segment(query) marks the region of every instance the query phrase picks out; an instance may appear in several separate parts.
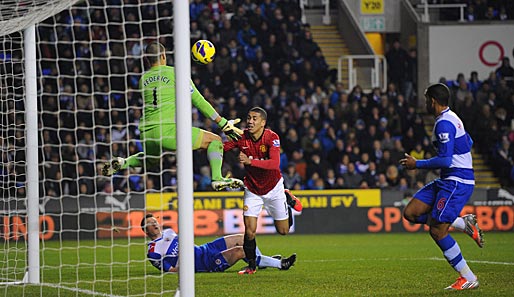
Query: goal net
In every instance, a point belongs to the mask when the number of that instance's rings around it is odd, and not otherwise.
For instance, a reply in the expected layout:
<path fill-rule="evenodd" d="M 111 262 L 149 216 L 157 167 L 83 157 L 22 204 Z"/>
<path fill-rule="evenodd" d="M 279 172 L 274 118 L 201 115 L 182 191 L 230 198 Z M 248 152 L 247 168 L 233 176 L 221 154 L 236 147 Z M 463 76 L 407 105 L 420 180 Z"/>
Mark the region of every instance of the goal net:
<path fill-rule="evenodd" d="M 68 296 L 72 295 L 117 296 L 157 296 L 173 294 L 178 283 L 177 275 L 164 275 L 151 266 L 146 259 L 147 245 L 139 223 L 145 215 L 145 194 L 150 191 L 162 193 L 174 191 L 176 184 L 176 171 L 169 169 L 176 163 L 174 154 L 163 155 L 161 167 L 146 171 L 131 170 L 109 179 L 101 174 L 102 165 L 114 156 L 125 157 L 143 149 L 137 138 L 139 133 L 137 126 L 142 110 L 142 100 L 138 88 L 138 81 L 143 69 L 142 51 L 145 44 L 152 41 L 161 41 L 169 51 L 173 49 L 173 0 L 137 1 L 94 0 L 80 1 L 27 1 L 2 1 L 0 14 L 0 142 L 2 163 L 1 172 L 0 236 L 3 247 L 0 251 L 0 295 L 8 296 L 35 295 Z M 39 237 L 40 285 L 34 286 L 27 283 L 27 221 L 26 102 L 23 29 L 35 23 L 36 45 L 39 175 Z M 177 218 L 165 213 L 156 214 L 163 223 L 176 224 Z"/>

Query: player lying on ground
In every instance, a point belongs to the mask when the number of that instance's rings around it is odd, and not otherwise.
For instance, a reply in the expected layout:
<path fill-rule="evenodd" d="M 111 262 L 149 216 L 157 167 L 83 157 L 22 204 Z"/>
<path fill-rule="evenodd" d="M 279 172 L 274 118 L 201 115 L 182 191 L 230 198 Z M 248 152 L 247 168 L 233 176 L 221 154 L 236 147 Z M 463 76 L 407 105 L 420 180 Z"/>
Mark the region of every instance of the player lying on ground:
<path fill-rule="evenodd" d="M 148 167 L 159 164 L 161 154 L 165 151 L 176 151 L 177 146 L 176 139 L 176 123 L 175 68 L 167 65 L 165 47 L 159 43 L 153 43 L 148 45 L 145 51 L 145 58 L 150 67 L 148 71 L 142 75 L 139 85 L 144 99 L 144 112 L 139 124 L 140 138 L 143 144 L 144 151 L 126 158 L 114 157 L 112 161 L 105 164 L 102 171 L 103 174 L 109 176 L 128 167 L 141 167 L 144 161 Z M 221 137 L 211 132 L 192 126 L 192 140 L 193 150 L 206 149 L 211 169 L 212 188 L 217 191 L 226 188 L 239 188 L 243 186 L 243 182 L 235 178 L 223 178 L 221 170 L 223 158 L 223 147 Z M 234 126 L 240 119 L 228 120 L 220 116 L 211 105 L 202 95 L 191 80 L 191 94 L 192 104 L 207 118 L 213 120 L 228 137 L 234 139 L 240 138 L 241 130 Z"/>
<path fill-rule="evenodd" d="M 456 282 L 445 288 L 449 290 L 456 290 L 473 289 L 479 287 L 479 281 L 466 262 L 457 243 L 448 232 L 450 227 L 463 231 L 472 237 L 481 248 L 484 242 L 482 232 L 479 228 L 474 215 L 459 217 L 460 212 L 472 195 L 475 183 L 472 162 L 471 149 L 473 142 L 459 117 L 449 109 L 450 91 L 446 85 L 440 83 L 429 86 L 425 91 L 426 111 L 436 117 L 432 135 L 433 141 L 437 151 L 437 156 L 427 160 L 417 160 L 406 153 L 404 159 L 400 160 L 400 164 L 410 170 L 417 168 L 441 168 L 440 178 L 426 185 L 413 195 L 413 199 L 409 202 L 404 211 L 404 216 L 410 223 L 428 224 L 430 228 L 430 235 L 442 251 L 448 262 L 460 275 Z"/>
<path fill-rule="evenodd" d="M 232 266 L 240 260 L 246 260 L 243 248 L 243 234 L 236 234 L 222 237 L 210 242 L 194 248 L 195 260 L 195 272 L 222 272 Z M 179 249 L 178 236 L 173 229 L 167 229 L 163 231 L 156 218 L 151 214 L 147 214 L 141 222 L 141 227 L 143 231 L 152 241 L 148 244 L 148 257 L 153 266 L 164 272 L 178 272 Z M 262 255 L 257 248 L 257 264 L 260 268 L 273 267 L 282 270 L 288 270 L 296 262 L 296 253 L 287 258 L 276 256 L 271 257 Z"/>
<path fill-rule="evenodd" d="M 301 212 L 302 207 L 300 201 L 284 188 L 283 180 L 280 168 L 280 140 L 278 135 L 270 129 L 266 129 L 267 114 L 265 110 L 259 107 L 252 107 L 248 113 L 247 118 L 247 129 L 245 129 L 241 139 L 224 142 L 224 151 L 239 149 L 239 162 L 245 165 L 246 174 L 244 180 L 245 187 L 244 192 L 244 216 L 245 234 L 243 247 L 248 260 L 249 265 L 238 273 L 243 274 L 252 274 L 256 272 L 257 265 L 256 242 L 255 238 L 258 217 L 263 207 L 274 220 L 274 224 L 278 233 L 284 235 L 288 234 L 292 221 L 292 213 L 288 205 Z"/>

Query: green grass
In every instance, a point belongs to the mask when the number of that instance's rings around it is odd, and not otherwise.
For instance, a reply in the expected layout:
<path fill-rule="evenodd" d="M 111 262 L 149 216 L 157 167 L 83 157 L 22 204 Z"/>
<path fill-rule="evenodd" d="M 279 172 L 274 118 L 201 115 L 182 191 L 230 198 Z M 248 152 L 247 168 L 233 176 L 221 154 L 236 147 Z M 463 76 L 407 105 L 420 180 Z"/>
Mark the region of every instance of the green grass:
<path fill-rule="evenodd" d="M 260 270 L 254 275 L 239 276 L 236 272 L 245 262 L 240 262 L 224 273 L 209 273 L 195 274 L 195 291 L 197 296 L 400 296 L 463 295 L 463 292 L 447 292 L 442 289 L 453 282 L 458 275 L 446 262 L 438 248 L 426 233 L 410 234 L 361 234 L 266 236 L 257 236 L 258 247 L 266 254 L 271 255 L 279 253 L 286 256 L 294 252 L 298 253 L 298 263 L 288 271 L 273 269 Z M 60 242 L 46 242 L 42 261 L 42 282 L 62 287 L 27 285 L 0 285 L 0 296 L 90 296 L 94 294 L 128 296 L 146 293 L 150 296 L 172 295 L 178 283 L 177 275 L 163 275 L 144 260 L 145 242 L 141 240 L 90 241 L 63 241 L 62 246 L 66 248 L 60 253 L 55 249 L 60 246 Z M 452 234 L 459 243 L 465 258 L 479 278 L 482 286 L 478 289 L 464 294 L 491 296 L 512 296 L 514 289 L 514 233 L 487 233 L 485 249 L 480 249 L 465 234 Z M 197 243 L 203 243 L 213 238 L 196 238 Z M 0 252 L 1 260 L 6 252 Z"/>

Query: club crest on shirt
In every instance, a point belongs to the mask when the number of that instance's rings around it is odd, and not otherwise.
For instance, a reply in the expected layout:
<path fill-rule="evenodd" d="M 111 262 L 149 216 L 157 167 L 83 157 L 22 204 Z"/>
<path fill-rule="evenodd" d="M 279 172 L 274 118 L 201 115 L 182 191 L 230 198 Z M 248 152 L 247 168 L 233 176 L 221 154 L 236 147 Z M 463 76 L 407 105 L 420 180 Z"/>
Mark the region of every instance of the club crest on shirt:
<path fill-rule="evenodd" d="M 273 139 L 273 146 L 276 147 L 280 147 L 280 140 L 279 139 L 275 139 L 274 141 Z"/>
<path fill-rule="evenodd" d="M 439 133 L 438 136 L 439 141 L 442 143 L 450 142 L 449 141 L 449 133 Z"/>
<path fill-rule="evenodd" d="M 248 211 L 249 207 L 246 205 L 243 206 L 243 211 Z"/>
<path fill-rule="evenodd" d="M 446 199 L 447 198 L 442 198 L 438 201 L 437 205 L 437 209 L 440 211 L 445 207 Z"/>
<path fill-rule="evenodd" d="M 260 147 L 259 147 L 261 152 L 265 153 L 267 150 L 266 146 L 264 145 L 260 145 Z"/>
<path fill-rule="evenodd" d="M 215 264 L 218 265 L 222 264 L 221 263 L 221 259 L 217 258 L 215 260 Z"/>

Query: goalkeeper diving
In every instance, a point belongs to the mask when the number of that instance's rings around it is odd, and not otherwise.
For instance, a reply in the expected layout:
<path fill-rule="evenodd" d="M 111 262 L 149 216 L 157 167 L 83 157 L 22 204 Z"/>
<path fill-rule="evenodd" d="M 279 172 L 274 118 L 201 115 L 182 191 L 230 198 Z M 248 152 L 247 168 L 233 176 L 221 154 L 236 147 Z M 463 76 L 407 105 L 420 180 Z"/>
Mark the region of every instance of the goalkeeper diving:
<path fill-rule="evenodd" d="M 165 47 L 157 42 L 148 45 L 145 51 L 145 58 L 151 68 L 140 78 L 139 84 L 144 100 L 144 112 L 139 124 L 140 136 L 144 151 L 125 158 L 115 157 L 109 162 L 104 164 L 102 171 L 104 175 L 110 176 L 119 171 L 131 167 L 141 167 L 145 161 L 148 167 L 158 165 L 163 151 L 175 151 L 177 147 L 176 130 L 175 68 L 167 65 Z M 221 171 L 223 158 L 223 146 L 221 137 L 214 133 L 192 126 L 192 144 L 193 150 L 202 149 L 207 149 L 207 154 L 211 169 L 211 185 L 213 189 L 218 191 L 227 188 L 240 188 L 245 186 L 241 180 L 234 178 L 224 178 Z M 241 138 L 243 131 L 235 126 L 240 120 L 228 120 L 220 116 L 212 106 L 202 95 L 191 80 L 191 94 L 192 104 L 206 117 L 214 121 L 228 138 L 235 140 Z"/>

